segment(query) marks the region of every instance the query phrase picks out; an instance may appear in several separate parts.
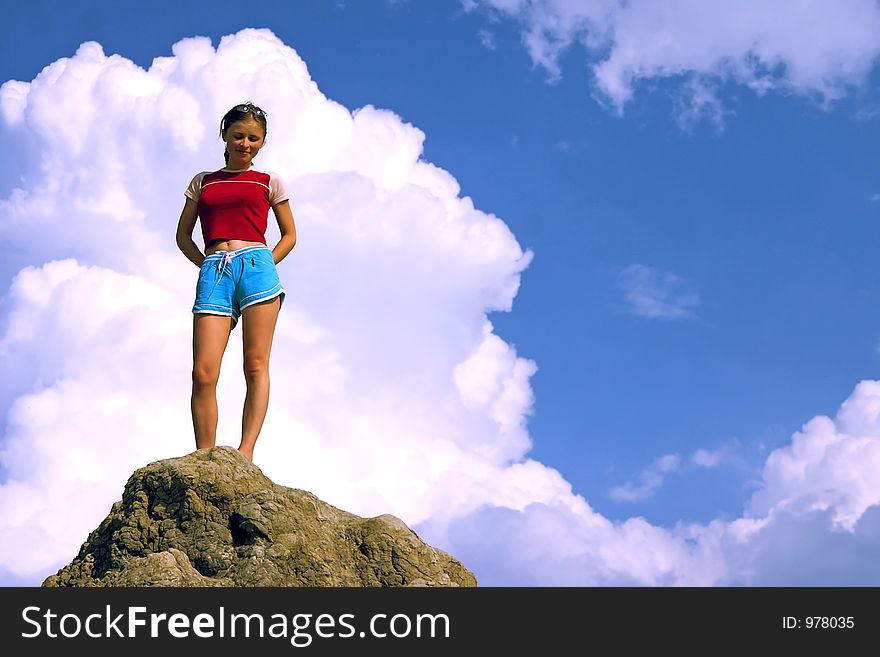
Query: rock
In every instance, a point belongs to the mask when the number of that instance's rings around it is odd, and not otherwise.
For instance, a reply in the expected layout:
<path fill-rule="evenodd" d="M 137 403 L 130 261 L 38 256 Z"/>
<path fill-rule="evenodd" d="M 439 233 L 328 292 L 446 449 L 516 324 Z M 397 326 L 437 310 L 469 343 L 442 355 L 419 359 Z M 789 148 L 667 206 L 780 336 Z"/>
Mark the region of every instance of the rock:
<path fill-rule="evenodd" d="M 329 505 L 307 491 L 276 485 L 233 447 L 216 447 L 149 464 L 131 474 L 121 499 L 88 538 L 72 562 L 44 580 L 42 587 L 287 587 L 478 586 L 474 575 L 452 556 L 425 543 L 399 519 L 388 514 L 366 519 Z"/>

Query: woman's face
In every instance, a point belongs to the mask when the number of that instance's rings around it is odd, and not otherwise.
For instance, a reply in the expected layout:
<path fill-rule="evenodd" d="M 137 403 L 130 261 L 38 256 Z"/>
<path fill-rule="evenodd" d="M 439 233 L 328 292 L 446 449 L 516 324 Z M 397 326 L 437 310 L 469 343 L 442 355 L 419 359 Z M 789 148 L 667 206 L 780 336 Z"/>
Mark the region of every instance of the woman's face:
<path fill-rule="evenodd" d="M 223 138 L 226 143 L 226 149 L 229 155 L 227 167 L 233 169 L 246 169 L 250 167 L 253 159 L 263 145 L 265 136 L 262 125 L 250 116 L 246 116 L 242 119 L 231 124 L 223 131 Z"/>

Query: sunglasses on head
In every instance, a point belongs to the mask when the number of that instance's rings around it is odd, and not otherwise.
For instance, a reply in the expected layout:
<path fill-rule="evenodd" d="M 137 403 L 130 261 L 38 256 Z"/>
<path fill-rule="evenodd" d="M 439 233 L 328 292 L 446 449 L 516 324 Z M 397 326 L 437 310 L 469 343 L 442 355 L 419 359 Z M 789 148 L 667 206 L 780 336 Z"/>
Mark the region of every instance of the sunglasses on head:
<path fill-rule="evenodd" d="M 267 113 L 260 108 L 252 104 L 251 103 L 237 105 L 231 109 L 235 111 L 245 113 L 252 112 L 256 116 L 267 117 Z"/>

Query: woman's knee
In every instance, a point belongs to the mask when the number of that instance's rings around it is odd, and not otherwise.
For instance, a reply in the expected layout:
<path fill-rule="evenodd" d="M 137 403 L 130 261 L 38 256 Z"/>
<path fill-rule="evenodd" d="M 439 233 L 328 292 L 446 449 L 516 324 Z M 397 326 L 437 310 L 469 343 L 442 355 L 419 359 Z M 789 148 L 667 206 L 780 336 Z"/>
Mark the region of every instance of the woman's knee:
<path fill-rule="evenodd" d="M 212 388 L 216 387 L 219 377 L 219 369 L 208 365 L 195 364 L 193 368 L 192 373 L 192 382 L 194 387 L 199 388 Z"/>
<path fill-rule="evenodd" d="M 258 382 L 268 378 L 268 358 L 261 355 L 246 354 L 245 353 L 243 367 L 245 379 L 249 382 Z"/>

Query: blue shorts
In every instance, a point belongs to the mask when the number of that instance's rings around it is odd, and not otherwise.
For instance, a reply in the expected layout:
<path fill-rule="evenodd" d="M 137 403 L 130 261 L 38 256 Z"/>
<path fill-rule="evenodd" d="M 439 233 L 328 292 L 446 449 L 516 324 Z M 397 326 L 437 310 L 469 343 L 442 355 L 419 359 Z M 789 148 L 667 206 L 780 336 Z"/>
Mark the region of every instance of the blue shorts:
<path fill-rule="evenodd" d="M 218 251 L 206 257 L 201 267 L 196 288 L 196 297 L 192 312 L 196 314 L 208 314 L 232 317 L 232 328 L 235 328 L 244 308 L 279 296 L 283 305 L 285 292 L 280 281 L 271 251 L 267 246 L 255 245 L 231 251 Z"/>

